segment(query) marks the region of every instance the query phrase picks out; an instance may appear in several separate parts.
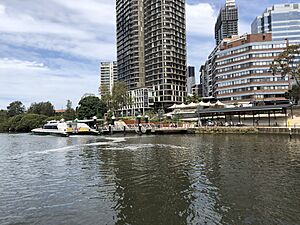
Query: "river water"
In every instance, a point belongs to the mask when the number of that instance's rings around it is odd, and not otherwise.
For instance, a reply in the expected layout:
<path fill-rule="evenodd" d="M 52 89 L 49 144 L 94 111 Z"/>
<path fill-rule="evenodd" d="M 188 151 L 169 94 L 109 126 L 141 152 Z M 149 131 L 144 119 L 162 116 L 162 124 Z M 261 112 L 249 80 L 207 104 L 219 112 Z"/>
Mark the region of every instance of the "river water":
<path fill-rule="evenodd" d="M 127 225 L 151 225 L 218 224 L 239 225 L 243 224 L 264 225 L 300 225 L 300 139 L 290 140 L 287 136 L 253 135 L 248 136 L 238 135 L 204 135 L 200 136 L 188 135 L 161 136 L 95 137 L 69 137 L 35 136 L 27 134 L 0 134 L 0 224 L 80 225 L 108 224 Z"/>

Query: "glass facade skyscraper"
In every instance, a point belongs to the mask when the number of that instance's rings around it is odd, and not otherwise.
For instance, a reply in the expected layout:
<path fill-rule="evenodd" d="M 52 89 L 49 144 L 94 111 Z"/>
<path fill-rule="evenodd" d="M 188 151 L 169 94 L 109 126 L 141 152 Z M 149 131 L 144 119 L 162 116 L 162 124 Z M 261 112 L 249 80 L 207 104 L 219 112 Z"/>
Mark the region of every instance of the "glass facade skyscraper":
<path fill-rule="evenodd" d="M 272 39 L 275 41 L 283 40 L 287 39 L 291 42 L 300 42 L 300 3 L 291 3 L 289 4 L 280 4 L 267 8 L 261 16 L 256 17 L 251 26 L 251 30 L 253 34 L 264 33 L 272 33 Z"/>

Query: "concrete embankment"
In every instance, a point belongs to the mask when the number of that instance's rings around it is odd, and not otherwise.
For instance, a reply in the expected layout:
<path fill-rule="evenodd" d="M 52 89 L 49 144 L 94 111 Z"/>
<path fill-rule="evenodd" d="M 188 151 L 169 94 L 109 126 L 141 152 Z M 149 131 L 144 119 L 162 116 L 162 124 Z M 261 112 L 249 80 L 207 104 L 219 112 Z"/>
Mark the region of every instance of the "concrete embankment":
<path fill-rule="evenodd" d="M 253 127 L 204 127 L 200 128 L 188 129 L 189 133 L 202 134 L 256 134 L 260 132 L 255 128 Z"/>
<path fill-rule="evenodd" d="M 283 127 L 203 127 L 201 128 L 193 128 L 188 130 L 188 133 L 197 134 L 289 134 L 290 132 L 289 128 Z M 300 128 L 292 128 L 292 134 L 295 135 L 300 135 Z"/>
<path fill-rule="evenodd" d="M 290 133 L 290 129 L 289 128 L 281 127 L 259 127 L 261 128 L 257 128 L 259 133 L 274 134 L 288 134 Z M 292 128 L 291 131 L 292 134 L 296 135 L 300 135 L 300 128 Z"/>

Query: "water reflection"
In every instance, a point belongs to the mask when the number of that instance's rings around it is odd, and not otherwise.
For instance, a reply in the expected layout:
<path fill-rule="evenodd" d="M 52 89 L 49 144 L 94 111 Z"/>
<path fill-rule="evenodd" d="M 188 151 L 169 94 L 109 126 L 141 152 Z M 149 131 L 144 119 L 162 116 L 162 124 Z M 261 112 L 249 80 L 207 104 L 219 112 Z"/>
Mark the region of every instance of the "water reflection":
<path fill-rule="evenodd" d="M 192 143 L 190 137 L 176 137 L 176 141 L 182 148 L 171 148 L 174 144 L 174 137 L 155 138 L 151 143 L 161 143 L 148 146 L 146 140 L 135 140 L 119 147 L 116 151 L 102 149 L 97 153 L 101 163 L 102 170 L 109 171 L 115 174 L 106 182 L 115 184 L 114 200 L 116 204 L 113 209 L 117 212 L 117 224 L 236 224 L 273 224 L 293 224 L 299 218 L 291 218 L 299 213 L 299 180 L 294 177 L 299 174 L 299 166 L 291 166 L 290 154 L 296 150 L 289 151 L 291 144 L 289 140 L 283 137 L 277 137 L 267 136 L 263 138 L 256 136 L 204 136 L 194 137 Z M 295 194 L 296 201 L 292 201 L 289 197 L 290 193 Z M 299 158 L 293 157 L 294 165 Z M 295 140 L 293 145 L 299 141 Z"/>
<path fill-rule="evenodd" d="M 122 150 L 117 152 L 103 150 L 99 152 L 99 157 L 103 163 L 104 170 L 114 171 L 114 180 L 116 187 L 116 191 L 114 197 L 116 204 L 114 207 L 118 214 L 118 219 L 116 224 L 187 224 L 188 217 L 191 213 L 190 204 L 194 199 L 193 194 L 193 190 L 189 176 L 190 165 L 181 162 L 187 160 L 179 150 L 167 151 L 157 146 L 153 146 L 139 149 L 135 151 Z"/>
<path fill-rule="evenodd" d="M 247 136 L 226 136 L 223 140 L 215 141 L 205 141 L 212 143 L 213 153 L 208 155 L 207 161 L 208 171 L 207 176 L 214 185 L 218 187 L 220 199 L 217 205 L 228 208 L 222 215 L 222 224 L 235 224 L 238 220 L 239 224 L 296 224 L 299 220 L 300 184 L 299 179 L 295 179 L 296 173 L 299 177 L 299 164 L 295 167 L 290 164 L 291 159 L 289 154 L 290 152 L 288 147 L 291 143 L 287 138 L 267 136 L 263 138 L 259 136 L 253 136 L 250 138 Z M 290 201 L 289 197 L 291 193 L 296 197 L 295 201 Z M 291 151 L 299 151 L 299 146 Z M 299 162 L 299 154 L 298 158 L 292 157 L 295 160 Z M 298 215 L 293 219 L 292 215 Z"/>
<path fill-rule="evenodd" d="M 26 135 L 6 137 L 0 135 L 0 224 L 44 224 L 146 224 L 182 225 L 189 224 L 277 224 L 297 225 L 300 220 L 300 150 L 299 139 L 289 140 L 287 136 L 227 135 L 174 136 L 157 136 L 133 137 L 109 139 L 96 137 L 57 138 L 35 137 Z"/>

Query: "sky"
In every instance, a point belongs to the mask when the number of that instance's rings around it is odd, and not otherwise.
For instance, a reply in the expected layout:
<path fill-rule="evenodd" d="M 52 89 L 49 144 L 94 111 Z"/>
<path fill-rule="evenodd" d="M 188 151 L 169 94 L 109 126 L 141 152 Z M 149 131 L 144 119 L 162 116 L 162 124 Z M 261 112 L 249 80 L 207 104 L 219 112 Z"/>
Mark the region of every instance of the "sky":
<path fill-rule="evenodd" d="M 68 99 L 72 101 L 75 108 L 82 95 L 89 93 L 97 95 L 99 84 L 99 65 L 101 61 L 111 61 L 116 60 L 115 13 L 115 0 L 0 0 L 0 109 L 5 109 L 10 102 L 20 100 L 28 108 L 32 102 L 51 101 L 57 110 L 64 108 Z M 187 64 L 195 66 L 197 71 L 206 58 L 214 47 L 214 25 L 220 7 L 224 4 L 225 0 L 187 0 L 186 6 L 187 28 L 187 53 L 188 57 Z M 296 1 L 262 0 L 236 0 L 239 8 L 239 34 L 250 33 L 250 26 L 255 17 L 262 14 L 265 8 L 280 3 L 291 3 Z"/>

